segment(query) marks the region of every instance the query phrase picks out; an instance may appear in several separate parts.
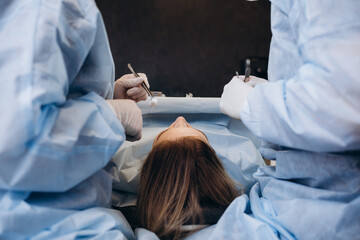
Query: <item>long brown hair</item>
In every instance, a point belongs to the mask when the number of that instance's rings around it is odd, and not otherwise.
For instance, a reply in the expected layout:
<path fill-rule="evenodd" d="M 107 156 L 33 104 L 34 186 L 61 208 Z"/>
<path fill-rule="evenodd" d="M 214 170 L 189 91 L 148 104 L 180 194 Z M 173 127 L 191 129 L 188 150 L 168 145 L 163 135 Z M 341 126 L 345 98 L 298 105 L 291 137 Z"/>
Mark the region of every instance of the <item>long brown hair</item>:
<path fill-rule="evenodd" d="M 221 162 L 212 148 L 204 142 L 194 137 L 185 137 L 170 141 L 164 141 L 154 146 L 145 161 L 141 171 L 140 183 L 137 204 L 137 213 L 141 226 L 157 234 L 160 239 L 176 239 L 185 236 L 191 232 L 182 231 L 181 228 L 183 224 L 204 224 L 203 209 L 225 209 L 240 193 L 235 184 L 227 174 Z"/>

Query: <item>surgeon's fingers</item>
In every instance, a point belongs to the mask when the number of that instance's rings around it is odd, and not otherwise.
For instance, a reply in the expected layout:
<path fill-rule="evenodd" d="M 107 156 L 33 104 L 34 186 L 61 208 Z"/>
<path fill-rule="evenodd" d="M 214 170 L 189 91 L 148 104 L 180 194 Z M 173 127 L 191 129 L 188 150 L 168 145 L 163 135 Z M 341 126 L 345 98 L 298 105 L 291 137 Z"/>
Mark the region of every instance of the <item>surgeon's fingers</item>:
<path fill-rule="evenodd" d="M 141 92 L 138 94 L 133 96 L 133 99 L 137 99 L 138 101 L 142 100 L 146 100 L 148 96 L 148 94 L 144 91 L 142 92 Z"/>
<path fill-rule="evenodd" d="M 250 78 L 248 82 L 246 83 L 249 85 L 253 87 L 254 87 L 259 84 L 266 83 L 267 83 L 267 80 L 262 78 L 259 78 L 254 76 L 250 76 Z"/>
<path fill-rule="evenodd" d="M 144 95 L 146 96 L 142 96 L 141 98 L 132 99 L 136 102 L 145 101 L 148 99 L 148 95 Z"/>
<path fill-rule="evenodd" d="M 141 86 L 137 86 L 139 87 L 134 87 L 127 90 L 126 94 L 131 97 L 138 95 L 140 95 L 144 93 L 145 94 L 146 94 L 146 90 Z"/>
<path fill-rule="evenodd" d="M 245 76 L 243 75 L 235 75 L 237 76 L 232 76 L 234 77 L 230 80 L 232 81 L 232 80 L 236 81 L 240 81 L 244 82 Z"/>
<path fill-rule="evenodd" d="M 126 79 L 130 79 L 134 78 L 134 75 L 130 73 L 131 74 L 126 74 L 122 75 L 119 79 L 116 80 L 119 81 Z"/>
<path fill-rule="evenodd" d="M 142 73 L 138 73 L 139 77 L 135 77 L 134 74 L 126 74 L 117 79 L 116 82 L 120 82 L 125 81 L 125 82 L 129 80 L 140 79 L 146 83 L 148 87 L 150 87 L 148 81 L 146 74 Z"/>
<path fill-rule="evenodd" d="M 143 80 L 147 86 L 149 89 L 150 87 L 150 85 L 147 78 L 146 74 L 142 73 L 138 73 L 141 78 L 142 80 L 143 78 Z"/>
<path fill-rule="evenodd" d="M 144 88 L 140 87 L 135 87 L 133 88 L 128 90 L 127 93 L 128 97 L 132 99 L 137 102 L 142 100 L 146 100 L 147 98 L 147 93 Z"/>

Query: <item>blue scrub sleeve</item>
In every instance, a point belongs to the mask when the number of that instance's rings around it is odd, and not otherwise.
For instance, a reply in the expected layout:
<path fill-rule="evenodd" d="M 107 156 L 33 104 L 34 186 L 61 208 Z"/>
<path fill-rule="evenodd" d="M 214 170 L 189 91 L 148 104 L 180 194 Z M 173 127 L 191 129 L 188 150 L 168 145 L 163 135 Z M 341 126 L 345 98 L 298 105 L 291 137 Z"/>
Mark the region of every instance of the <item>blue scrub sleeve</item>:
<path fill-rule="evenodd" d="M 114 74 L 113 63 L 102 18 L 94 2 L 85 0 L 73 1 L 43 1 L 39 0 L 27 1 L 16 0 L 1 2 L 0 13 L 0 75 L 2 79 L 0 83 L 0 114 L 0 189 L 27 191 L 65 191 L 86 179 L 105 166 L 124 140 L 124 129 L 104 99 L 112 96 Z"/>
<path fill-rule="evenodd" d="M 270 83 L 256 86 L 249 96 L 241 113 L 241 118 L 247 127 L 257 136 L 269 141 L 283 146 L 319 152 L 334 152 L 360 150 L 360 21 L 360 4 L 350 0 L 342 1 L 296 1 L 290 6 L 279 0 L 273 0 L 272 5 L 272 26 L 273 36 L 270 55 L 269 71 Z"/>

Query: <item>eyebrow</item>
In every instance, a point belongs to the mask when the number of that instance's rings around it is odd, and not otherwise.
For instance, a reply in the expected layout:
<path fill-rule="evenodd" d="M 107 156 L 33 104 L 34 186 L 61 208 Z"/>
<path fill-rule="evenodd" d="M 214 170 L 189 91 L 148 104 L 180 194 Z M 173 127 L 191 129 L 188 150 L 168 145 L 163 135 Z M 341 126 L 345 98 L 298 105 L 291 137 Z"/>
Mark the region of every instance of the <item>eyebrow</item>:
<path fill-rule="evenodd" d="M 160 131 L 160 135 L 159 133 L 155 140 L 158 140 L 161 136 L 162 134 L 171 129 L 172 128 L 169 128 L 165 130 L 161 132 Z M 206 139 L 208 140 L 208 139 L 205 133 L 204 133 L 198 129 L 194 128 L 192 128 L 196 130 L 205 136 Z"/>

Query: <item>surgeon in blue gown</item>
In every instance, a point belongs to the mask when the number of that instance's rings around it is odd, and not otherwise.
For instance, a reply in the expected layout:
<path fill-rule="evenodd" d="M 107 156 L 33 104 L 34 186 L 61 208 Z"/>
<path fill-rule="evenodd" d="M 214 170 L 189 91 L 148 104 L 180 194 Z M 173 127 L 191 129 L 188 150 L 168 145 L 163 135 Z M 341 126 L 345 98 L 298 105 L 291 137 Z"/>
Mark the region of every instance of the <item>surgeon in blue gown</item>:
<path fill-rule="evenodd" d="M 73 239 L 77 238 L 116 239 L 131 239 L 135 236 L 121 212 L 109 209 L 111 196 L 112 178 L 103 168 L 126 138 L 134 140 L 141 138 L 142 119 L 141 112 L 134 101 L 146 100 L 146 92 L 139 87 L 142 81 L 146 81 L 146 75 L 136 79 L 129 75 L 125 75 L 114 83 L 114 66 L 102 18 L 93 0 L 30 0 L 0 1 L 0 94 L 1 98 L 0 107 L 1 116 L 0 123 L 0 239 Z"/>
<path fill-rule="evenodd" d="M 242 196 L 233 203 L 210 235 L 215 239 L 233 239 L 241 237 L 248 239 L 359 239 L 360 231 L 360 2 L 356 0 L 322 0 L 306 1 L 272 0 L 271 19 L 272 39 L 270 49 L 268 72 L 268 81 L 251 76 L 248 82 L 242 82 L 243 76 L 239 78 L 234 77 L 224 88 L 219 107 L 225 114 L 241 120 L 254 134 L 268 142 L 260 150 L 265 158 L 276 160 L 276 167 L 261 167 L 254 175 L 258 182 L 250 191 L 249 198 Z"/>

